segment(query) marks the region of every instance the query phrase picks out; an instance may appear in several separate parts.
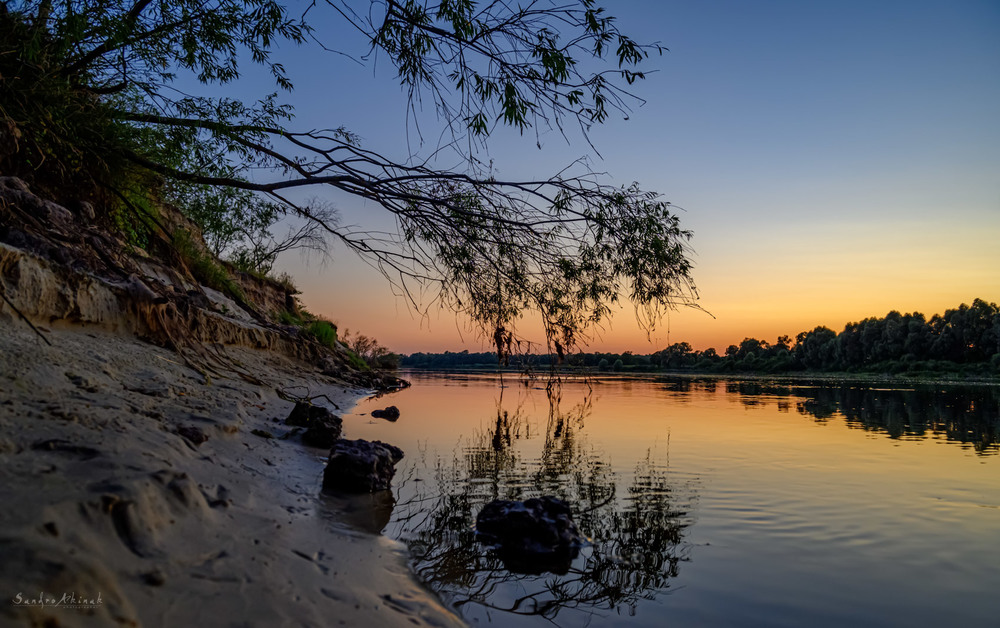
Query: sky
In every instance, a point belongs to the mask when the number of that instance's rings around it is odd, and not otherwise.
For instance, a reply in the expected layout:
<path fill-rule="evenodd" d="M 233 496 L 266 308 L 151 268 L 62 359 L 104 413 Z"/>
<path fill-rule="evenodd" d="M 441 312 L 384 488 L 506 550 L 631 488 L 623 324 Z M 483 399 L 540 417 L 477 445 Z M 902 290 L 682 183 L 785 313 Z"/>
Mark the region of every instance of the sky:
<path fill-rule="evenodd" d="M 993 0 L 788 2 L 764 1 L 646 2 L 619 0 L 606 3 L 621 29 L 641 41 L 662 43 L 669 51 L 649 61 L 655 71 L 634 90 L 646 102 L 590 134 L 600 154 L 593 164 L 620 185 L 636 181 L 681 208 L 682 227 L 693 231 L 694 277 L 703 310 L 675 310 L 650 335 L 638 327 L 632 307 L 625 305 L 592 340 L 587 350 L 648 353 L 680 341 L 720 350 L 749 336 L 768 341 L 824 325 L 839 332 L 846 323 L 896 310 L 931 315 L 979 298 L 1000 302 L 1000 3 Z M 399 352 L 489 350 L 478 334 L 451 312 L 432 305 L 423 313 L 413 310 L 378 273 L 336 244 L 327 260 L 292 252 L 281 257 L 275 270 L 293 275 L 306 308 Z M 288 99 L 297 109 L 296 128 L 345 126 L 360 136 L 364 145 L 394 158 L 431 149 L 436 138 L 424 125 L 423 141 L 406 116 L 406 96 L 388 63 L 363 66 L 341 55 L 296 49 L 282 52 L 296 88 Z M 542 129 L 539 134 L 501 133 L 490 146 L 489 156 L 502 176 L 546 176 L 591 150 L 584 141 Z M 392 228 L 392 218 L 375 205 L 351 198 L 334 198 L 343 223 L 378 229 Z M 359 56 L 365 45 L 334 20 L 319 22 L 321 34 Z M 521 333 L 540 342 L 542 329 L 526 320 Z"/>

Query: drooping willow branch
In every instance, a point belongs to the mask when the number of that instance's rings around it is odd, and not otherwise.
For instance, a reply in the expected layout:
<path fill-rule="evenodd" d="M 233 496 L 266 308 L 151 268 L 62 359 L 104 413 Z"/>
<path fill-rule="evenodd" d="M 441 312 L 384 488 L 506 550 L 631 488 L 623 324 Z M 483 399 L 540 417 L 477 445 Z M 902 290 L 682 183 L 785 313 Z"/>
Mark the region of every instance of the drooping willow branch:
<path fill-rule="evenodd" d="M 681 228 L 673 207 L 637 185 L 614 186 L 583 159 L 538 180 L 502 180 L 476 156 L 496 127 L 560 129 L 575 121 L 586 139 L 589 128 L 643 100 L 629 92 L 646 57 L 664 49 L 632 40 L 594 0 L 528 0 L 518 5 L 506 1 L 374 0 L 367 4 L 337 0 L 316 0 L 296 19 L 277 0 L 66 0 L 22 0 L 0 14 L 0 34 L 9 49 L 0 50 L 0 76 L 13 77 L 10 85 L 35 96 L 16 101 L 26 121 L 53 95 L 64 97 L 67 111 L 84 113 L 63 118 L 58 135 L 39 122 L 50 145 L 38 147 L 36 157 L 53 154 L 96 155 L 108 172 L 89 177 L 99 186 L 121 162 L 141 176 L 120 187 L 140 190 L 153 172 L 163 177 L 175 199 L 188 199 L 220 220 L 256 219 L 248 240 L 265 243 L 269 234 L 262 220 L 290 210 L 319 224 L 404 288 L 413 281 L 434 287 L 443 302 L 470 317 L 503 355 L 513 344 L 519 321 L 533 311 L 540 316 L 548 344 L 561 355 L 606 318 L 617 301 L 626 297 L 649 313 L 696 302 L 687 242 L 691 234 Z M 370 48 L 359 60 L 387 57 L 408 94 L 411 119 L 424 94 L 429 94 L 442 127 L 441 141 L 421 158 L 412 149 L 401 160 L 365 146 L 344 127 L 304 132 L 290 131 L 291 109 L 273 94 L 255 102 L 185 93 L 177 89 L 177 73 L 188 72 L 201 84 L 218 86 L 237 82 L 245 62 L 268 69 L 279 89 L 292 90 L 284 68 L 270 58 L 278 42 L 301 44 L 317 39 L 324 51 L 335 49 L 312 26 L 323 7 L 365 37 Z M 385 233 L 342 227 L 294 197 L 308 186 L 332 191 L 379 206 L 396 218 L 396 232 Z M 454 166 L 440 167 L 441 156 L 450 152 L 459 158 Z M 72 168 L 52 169 L 60 178 Z"/>
<path fill-rule="evenodd" d="M 274 195 L 285 200 L 284 192 L 308 186 L 327 186 L 374 202 L 397 217 L 398 234 L 350 234 L 328 225 L 328 230 L 352 248 L 405 277 L 438 282 L 447 301 L 490 331 L 497 345 L 507 346 L 517 321 L 527 309 L 541 312 L 547 336 L 559 353 L 573 345 L 582 329 L 603 319 L 624 289 L 634 302 L 657 308 L 692 303 L 696 295 L 689 277 L 686 240 L 691 234 L 681 229 L 670 205 L 633 185 L 624 189 L 601 183 L 602 176 L 577 163 L 578 174 L 559 173 L 545 180 L 499 180 L 488 173 L 440 171 L 427 165 L 398 163 L 358 146 L 337 130 L 298 133 L 254 125 L 225 125 L 211 121 L 130 113 L 121 116 L 139 124 L 187 126 L 250 149 L 267 165 L 287 175 L 267 182 L 200 174 L 161 164 L 134 153 L 128 156 L 138 164 L 178 181 L 236 188 Z M 296 206 L 304 217 L 310 217 L 306 209 Z"/>

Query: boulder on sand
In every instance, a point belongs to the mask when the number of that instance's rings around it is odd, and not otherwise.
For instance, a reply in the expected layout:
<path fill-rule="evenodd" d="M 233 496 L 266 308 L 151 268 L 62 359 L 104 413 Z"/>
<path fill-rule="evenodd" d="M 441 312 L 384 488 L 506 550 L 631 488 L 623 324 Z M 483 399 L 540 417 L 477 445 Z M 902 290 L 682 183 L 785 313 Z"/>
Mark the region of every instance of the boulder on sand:
<path fill-rule="evenodd" d="M 335 419 L 339 421 L 340 419 L 326 408 L 321 406 L 314 405 L 308 402 L 297 402 L 291 413 L 285 420 L 285 425 L 308 428 L 318 422 L 322 423 Z"/>
<path fill-rule="evenodd" d="M 378 441 L 359 440 L 339 440 L 333 445 L 324 475 L 323 488 L 327 490 L 336 490 L 355 493 L 372 492 L 388 489 L 395 472 L 394 465 L 403 458 L 402 450 L 394 446 Z"/>
<path fill-rule="evenodd" d="M 327 449 L 332 447 L 341 436 L 342 430 L 342 419 L 331 414 L 331 418 L 322 422 L 315 421 L 303 434 L 302 439 L 303 444 L 313 447 Z"/>
<path fill-rule="evenodd" d="M 286 425 L 307 428 L 302 437 L 302 441 L 305 445 L 320 448 L 330 448 L 341 437 L 343 420 L 324 407 L 313 405 L 307 402 L 297 402 L 292 411 L 285 421 Z"/>

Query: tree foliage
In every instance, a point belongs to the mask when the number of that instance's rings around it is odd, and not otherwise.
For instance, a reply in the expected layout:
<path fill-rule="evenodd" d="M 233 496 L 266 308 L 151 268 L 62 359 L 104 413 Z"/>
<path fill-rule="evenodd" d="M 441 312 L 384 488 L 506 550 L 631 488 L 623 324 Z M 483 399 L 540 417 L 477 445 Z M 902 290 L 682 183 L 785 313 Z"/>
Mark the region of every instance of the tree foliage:
<path fill-rule="evenodd" d="M 893 310 L 883 317 L 870 317 L 858 322 L 849 322 L 840 333 L 823 326 L 799 333 L 794 344 L 788 336 L 779 336 L 774 344 L 754 338 L 745 338 L 739 345 L 733 344 L 720 356 L 715 349 L 694 350 L 689 343 L 681 342 L 647 355 L 604 353 L 577 353 L 569 361 L 570 366 L 600 371 L 621 370 L 636 372 L 678 371 L 778 373 L 792 371 L 817 371 L 938 374 L 946 372 L 963 372 L 970 375 L 994 375 L 1000 372 L 1000 306 L 982 299 L 975 299 L 971 305 L 964 304 L 927 319 L 919 312 L 904 314 Z M 496 353 L 458 353 L 431 354 L 419 353 L 403 357 L 401 364 L 406 367 L 439 369 L 458 368 L 479 368 L 496 362 Z M 521 356 L 514 364 L 529 370 L 554 364 L 558 355 Z"/>
<path fill-rule="evenodd" d="M 582 134 L 639 101 L 627 89 L 644 75 L 641 64 L 661 47 L 636 43 L 593 1 L 507 3 L 465 0 L 342 2 L 312 2 L 301 16 L 273 0 L 16 0 L 3 5 L 2 28 L 3 114 L 23 138 L 17 152 L 2 161 L 5 170 L 55 187 L 83 177 L 92 189 L 135 210 L 135 197 L 161 177 L 160 193 L 213 229 L 217 248 L 254 240 L 232 227 L 243 226 L 266 242 L 273 217 L 291 213 L 310 220 L 366 258 L 409 295 L 415 282 L 437 288 L 434 294 L 479 325 L 503 356 L 518 347 L 517 323 L 529 310 L 540 313 L 550 348 L 561 354 L 606 318 L 622 295 L 635 303 L 643 321 L 652 325 L 666 308 L 695 303 L 687 239 L 670 204 L 635 184 L 618 187 L 580 161 L 539 180 L 502 179 L 477 155 L 498 126 L 521 130 L 575 126 Z M 429 99 L 449 134 L 431 153 L 452 150 L 462 156 L 461 167 L 441 169 L 429 156 L 395 156 L 367 147 L 345 127 L 294 131 L 291 108 L 274 93 L 250 103 L 229 97 L 188 94 L 176 88 L 179 75 L 190 75 L 206 86 L 232 84 L 248 63 L 268 69 L 278 92 L 293 89 L 285 68 L 272 57 L 279 45 L 317 43 L 326 50 L 334 48 L 313 25 L 333 17 L 364 34 L 371 48 L 362 60 L 389 59 L 410 96 L 411 108 Z M 345 228 L 307 204 L 295 203 L 293 189 L 324 185 L 380 206 L 395 216 L 399 232 L 389 235 Z"/>

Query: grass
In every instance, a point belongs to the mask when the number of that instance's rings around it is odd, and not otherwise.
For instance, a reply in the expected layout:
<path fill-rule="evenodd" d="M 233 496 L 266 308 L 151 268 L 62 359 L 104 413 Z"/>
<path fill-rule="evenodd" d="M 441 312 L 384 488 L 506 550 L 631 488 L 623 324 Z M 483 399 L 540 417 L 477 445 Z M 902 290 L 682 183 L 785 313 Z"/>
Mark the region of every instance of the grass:
<path fill-rule="evenodd" d="M 190 271 L 193 277 L 203 285 L 219 291 L 239 302 L 245 302 L 244 293 L 240 287 L 232 278 L 227 270 L 212 256 L 207 252 L 198 249 L 187 230 L 179 229 L 173 235 L 173 246 Z"/>
<path fill-rule="evenodd" d="M 329 321 L 312 314 L 304 309 L 300 309 L 297 313 L 283 311 L 278 313 L 277 317 L 278 323 L 299 327 L 306 333 L 312 336 L 320 343 L 332 349 L 338 350 L 343 352 L 349 364 L 359 371 L 370 371 L 372 367 L 359 355 L 344 344 L 339 342 L 337 325 Z"/>
<path fill-rule="evenodd" d="M 288 311 L 282 311 L 278 313 L 277 318 L 278 322 L 284 325 L 290 325 L 304 327 L 306 323 L 302 318 Z"/>
<path fill-rule="evenodd" d="M 337 326 L 333 323 L 312 314 L 301 308 L 298 313 L 284 311 L 278 312 L 277 319 L 281 324 L 299 327 L 306 333 L 312 336 L 320 343 L 332 349 L 336 349 L 338 342 Z"/>
<path fill-rule="evenodd" d="M 305 331 L 313 336 L 322 344 L 331 348 L 335 348 L 337 341 L 337 328 L 330 322 L 318 319 L 312 321 L 305 327 Z"/>
<path fill-rule="evenodd" d="M 348 360 L 348 362 L 358 370 L 363 371 L 371 371 L 371 366 L 367 362 L 356 353 L 350 349 L 346 349 L 346 353 Z"/>
<path fill-rule="evenodd" d="M 287 273 L 284 272 L 276 276 L 268 275 L 267 278 L 282 287 L 288 294 L 299 294 L 300 292 L 294 282 L 292 277 Z"/>

